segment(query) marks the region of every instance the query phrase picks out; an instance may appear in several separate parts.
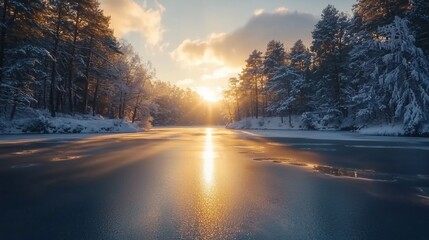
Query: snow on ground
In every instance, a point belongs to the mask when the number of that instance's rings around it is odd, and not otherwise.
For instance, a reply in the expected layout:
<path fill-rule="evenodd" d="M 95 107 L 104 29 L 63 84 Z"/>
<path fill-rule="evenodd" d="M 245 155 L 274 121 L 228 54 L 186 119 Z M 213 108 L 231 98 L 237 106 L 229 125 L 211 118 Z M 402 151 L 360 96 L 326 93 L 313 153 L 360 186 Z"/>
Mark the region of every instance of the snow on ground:
<path fill-rule="evenodd" d="M 45 111 L 37 111 L 25 114 L 22 114 L 12 121 L 4 119 L 0 119 L 0 134 L 40 133 L 114 133 L 137 132 L 143 130 L 135 124 L 123 120 L 115 119 L 105 119 L 100 116 L 82 115 L 77 114 L 73 116 L 61 114 L 57 117 L 53 118 Z"/>
<path fill-rule="evenodd" d="M 399 125 L 389 125 L 385 126 L 372 126 L 360 129 L 357 132 L 368 135 L 388 136 L 403 136 L 405 133 L 403 126 Z"/>
<path fill-rule="evenodd" d="M 35 142 L 55 140 L 56 141 L 62 140 L 67 141 L 65 140 L 87 139 L 96 138 L 102 135 L 100 134 L 102 133 L 88 133 L 66 134 L 37 134 L 31 133 L 33 134 L 6 134 L 0 135 L 0 144 L 13 144 L 24 143 Z M 105 136 L 104 133 L 103 136 Z"/>
<path fill-rule="evenodd" d="M 234 129 L 301 129 L 301 117 L 297 116 L 293 116 L 291 120 L 291 126 L 287 117 L 284 118 L 282 122 L 280 117 L 275 117 L 255 118 L 245 118 L 240 120 L 236 122 L 231 123 L 227 125 L 227 128 Z"/>
<path fill-rule="evenodd" d="M 239 130 L 244 130 L 243 133 L 259 136 L 270 137 L 306 138 L 307 139 L 334 140 L 348 140 L 355 141 L 353 140 L 372 141 L 399 141 L 401 140 L 410 142 L 417 141 L 429 141 L 429 138 L 420 138 L 398 137 L 404 135 L 404 131 L 402 125 L 380 126 L 373 126 L 360 129 L 355 132 L 339 131 L 335 129 L 326 130 L 306 130 L 301 126 L 300 117 L 294 116 L 291 121 L 292 125 L 289 125 L 288 118 L 284 118 L 283 124 L 279 117 L 259 118 L 246 118 L 236 122 L 227 125 L 227 128 Z"/>
<path fill-rule="evenodd" d="M 374 136 L 361 134 L 354 132 L 341 131 L 327 130 L 284 130 L 280 129 L 274 130 L 257 130 L 254 129 L 250 130 L 239 130 L 244 136 L 249 135 L 254 136 L 274 138 L 298 138 L 302 139 L 323 140 L 329 140 L 352 141 L 375 141 L 398 142 L 417 143 L 421 142 L 425 142 L 429 143 L 429 138 L 419 137 L 403 137 L 381 136 Z"/>

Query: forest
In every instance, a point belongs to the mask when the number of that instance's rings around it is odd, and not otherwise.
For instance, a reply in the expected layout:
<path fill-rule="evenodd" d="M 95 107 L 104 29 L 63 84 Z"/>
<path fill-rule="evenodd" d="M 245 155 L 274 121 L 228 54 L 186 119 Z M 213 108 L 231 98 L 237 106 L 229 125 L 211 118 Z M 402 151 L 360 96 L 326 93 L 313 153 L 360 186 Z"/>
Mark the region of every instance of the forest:
<path fill-rule="evenodd" d="M 59 114 L 74 116 L 78 114 L 88 114 L 126 120 L 131 122 L 152 120 L 154 125 L 193 124 L 205 123 L 207 107 L 196 92 L 179 88 L 171 84 L 157 80 L 155 70 L 151 63 L 142 59 L 128 42 L 116 39 L 109 25 L 110 18 L 106 16 L 100 8 L 100 3 L 96 0 L 0 0 L 0 117 L 5 121 L 9 121 L 30 111 L 48 111 L 50 116 L 55 117 Z"/>
<path fill-rule="evenodd" d="M 288 49 L 282 42 L 274 40 L 268 43 L 265 52 L 255 50 L 250 53 L 240 74 L 229 79 L 229 84 L 225 90 L 223 106 L 217 105 L 212 111 L 215 123 L 222 123 L 221 111 L 228 122 L 247 118 L 278 117 L 287 124 L 292 125 L 292 117 L 298 116 L 303 129 L 331 129 L 354 130 L 373 125 L 401 125 L 406 135 L 427 135 L 429 131 L 429 2 L 422 0 L 358 0 L 350 16 L 329 5 L 323 10 L 320 19 L 313 29 L 311 46 L 305 46 L 301 39 Z M 207 123 L 209 105 L 197 93 L 157 79 L 155 69 L 150 62 L 142 59 L 128 42 L 116 38 L 110 26 L 110 18 L 103 13 L 97 0 L 0 0 L 0 122 L 10 121 L 31 111 L 48 113 L 52 118 L 61 115 L 91 115 L 137 122 L 151 121 L 156 125 L 186 125 Z"/>
<path fill-rule="evenodd" d="M 312 33 L 313 40 L 310 47 L 304 46 L 303 41 L 299 40 L 288 50 L 281 42 L 275 40 L 268 42 L 265 53 L 254 49 L 245 61 L 245 66 L 237 77 L 230 78 L 228 87 L 225 92 L 226 113 L 230 122 L 246 118 L 279 117 L 287 124 L 292 125 L 291 116 L 297 116 L 301 118 L 302 129 L 331 129 L 354 130 L 373 125 L 379 126 L 396 124 L 402 126 L 405 135 L 428 135 L 429 129 L 429 2 L 425 0 L 358 0 L 354 6 L 352 17 L 340 12 L 330 4 L 324 10 Z"/>

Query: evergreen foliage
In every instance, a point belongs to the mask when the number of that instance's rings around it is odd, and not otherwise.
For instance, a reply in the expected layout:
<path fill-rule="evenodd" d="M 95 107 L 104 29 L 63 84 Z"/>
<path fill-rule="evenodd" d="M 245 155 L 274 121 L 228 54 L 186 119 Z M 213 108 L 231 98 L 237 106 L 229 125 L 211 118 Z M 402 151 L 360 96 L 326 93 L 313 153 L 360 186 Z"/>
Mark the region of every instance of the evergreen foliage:
<path fill-rule="evenodd" d="M 110 19 L 101 11 L 99 0 L 0 0 L 0 118 L 13 119 L 19 109 L 47 109 L 54 118 L 58 113 L 102 115 L 106 117 L 124 119 L 134 122 L 146 119 L 152 115 L 156 124 L 180 124 L 205 123 L 207 106 L 195 106 L 189 110 L 189 106 L 202 101 L 198 95 L 188 89 L 180 89 L 174 86 L 155 81 L 155 71 L 149 62 L 143 61 L 130 44 L 115 38 L 110 27 Z"/>
<path fill-rule="evenodd" d="M 350 18 L 330 4 L 323 11 L 320 19 L 312 33 L 313 39 L 310 52 L 299 39 L 287 54 L 282 43 L 273 40 L 268 43 L 263 62 L 264 95 L 263 116 L 277 115 L 282 118 L 287 115 L 301 115 L 301 127 L 312 129 L 330 128 L 341 129 L 358 129 L 372 124 L 381 125 L 391 124 L 403 126 L 404 133 L 408 135 L 424 135 L 429 127 L 429 63 L 428 56 L 429 2 L 422 0 L 405 1 L 359 0 L 354 7 L 354 15 Z M 250 116 L 245 114 L 247 81 L 237 81 L 233 78 L 226 92 L 226 100 L 235 110 L 229 112 L 231 120 Z M 248 80 L 252 78 L 247 70 L 242 70 Z"/>

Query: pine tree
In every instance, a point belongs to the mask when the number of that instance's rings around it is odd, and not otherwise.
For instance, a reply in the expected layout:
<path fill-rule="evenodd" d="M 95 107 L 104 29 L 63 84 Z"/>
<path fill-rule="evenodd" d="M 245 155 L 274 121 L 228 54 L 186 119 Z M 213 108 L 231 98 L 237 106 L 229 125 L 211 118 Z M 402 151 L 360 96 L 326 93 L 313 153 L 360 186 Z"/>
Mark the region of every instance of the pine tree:
<path fill-rule="evenodd" d="M 416 46 L 415 39 L 408 26 L 408 21 L 397 16 L 393 22 L 379 29 L 374 38 L 374 35 L 365 31 L 361 32 L 358 38 L 360 42 L 356 46 L 351 53 L 352 55 L 351 69 L 355 69 L 354 71 L 358 93 L 353 99 L 356 107 L 356 117 L 357 121 L 389 123 L 402 123 L 406 134 L 412 135 L 419 134 L 420 128 L 422 124 L 428 121 L 429 95 L 429 63 L 422 50 Z"/>
<path fill-rule="evenodd" d="M 354 7 L 354 11 L 356 15 L 362 18 L 364 24 L 363 27 L 368 31 L 372 32 L 376 31 L 378 27 L 384 26 L 390 23 L 394 20 L 395 16 L 399 16 L 404 17 L 410 9 L 410 0 L 359 0 L 357 4 Z"/>
<path fill-rule="evenodd" d="M 40 16 L 41 11 L 43 11 L 44 5 L 41 0 L 3 0 L 0 9 L 1 14 L 0 31 L 0 81 L 1 83 L 2 76 L 1 71 L 4 66 L 5 56 L 5 51 L 9 48 L 13 48 L 13 45 L 17 43 L 16 41 L 22 41 L 23 36 L 22 33 L 27 30 L 38 29 L 37 24 L 35 20 Z"/>
<path fill-rule="evenodd" d="M 296 73 L 300 75 L 303 80 L 299 93 L 297 97 L 296 110 L 300 113 L 310 110 L 308 108 L 308 100 L 312 94 L 310 88 L 311 90 L 311 85 L 309 73 L 310 73 L 311 59 L 311 54 L 308 48 L 306 48 L 302 41 L 303 40 L 298 40 L 290 50 L 290 66 Z"/>
<path fill-rule="evenodd" d="M 2 3 L 1 10 L 2 14 L 1 18 L 0 61 L 0 105 L 7 107 L 11 106 L 10 119 L 14 117 L 17 107 L 22 106 L 28 106 L 36 101 L 34 91 L 40 83 L 39 80 L 45 76 L 42 65 L 43 58 L 50 58 L 49 53 L 39 44 L 38 40 L 41 34 L 41 27 L 38 22 L 43 18 L 44 5 L 42 1 L 9 0 Z M 28 35 L 34 36 L 28 40 Z"/>
<path fill-rule="evenodd" d="M 272 40 L 267 44 L 267 48 L 264 56 L 263 65 L 263 72 L 265 79 L 265 83 L 263 88 L 264 90 L 264 108 L 270 116 L 272 113 L 268 108 L 272 101 L 271 96 L 269 89 L 272 88 L 274 78 L 278 70 L 284 66 L 286 62 L 287 56 L 284 46 L 281 42 Z"/>
<path fill-rule="evenodd" d="M 295 70 L 288 66 L 284 65 L 281 67 L 279 67 L 270 80 L 269 91 L 273 93 L 273 99 L 269 106 L 268 105 L 269 110 L 281 116 L 282 123 L 284 115 L 287 113 L 289 117 L 289 125 L 293 128 L 292 124 L 291 119 L 293 109 L 296 107 L 296 100 L 299 95 L 303 85 L 304 80 L 300 74 Z"/>
<path fill-rule="evenodd" d="M 422 123 L 427 121 L 429 116 L 428 110 L 429 108 L 429 64 L 428 60 L 424 55 L 421 49 L 417 48 L 415 44 L 415 39 L 408 26 L 408 22 L 402 18 L 396 17 L 393 23 L 386 26 L 380 29 L 380 34 L 386 37 L 377 42 L 378 47 L 386 51 L 386 54 L 382 57 L 383 61 L 383 65 L 379 66 L 376 72 L 384 91 L 388 93 L 388 105 L 393 112 L 394 120 L 402 120 L 406 134 L 418 134 L 420 128 Z"/>
<path fill-rule="evenodd" d="M 311 49 L 314 53 L 314 64 L 315 66 L 313 76 L 317 82 L 314 89 L 315 94 L 313 100 L 314 104 L 319 111 L 326 112 L 333 120 L 338 121 L 343 117 L 347 115 L 347 95 L 349 95 L 349 82 L 347 78 L 347 61 L 349 46 L 348 30 L 350 26 L 350 21 L 344 13 L 340 13 L 334 6 L 329 5 L 323 10 L 321 20 L 316 24 L 315 29 L 312 33 L 313 39 Z"/>
<path fill-rule="evenodd" d="M 382 49 L 376 48 L 374 42 L 374 36 L 363 28 L 362 29 L 361 18 L 357 16 L 354 17 L 353 24 L 355 28 L 352 39 L 352 44 L 353 48 L 350 52 L 349 73 L 350 78 L 353 79 L 352 83 L 356 93 L 351 98 L 351 112 L 353 112 L 353 120 L 356 127 L 360 127 L 365 123 L 370 123 L 382 119 L 390 120 L 390 116 L 387 115 L 384 94 L 380 94 L 382 91 L 381 86 L 374 74 L 375 69 L 381 64 L 381 57 L 384 53 Z"/>
<path fill-rule="evenodd" d="M 295 69 L 295 70 L 305 78 L 308 73 L 311 63 L 311 54 L 308 48 L 306 48 L 302 41 L 303 40 L 298 40 L 293 46 L 290 50 L 290 66 Z"/>
<path fill-rule="evenodd" d="M 254 50 L 249 56 L 246 61 L 246 65 L 242 71 L 241 78 L 243 82 L 243 86 L 249 90 L 250 111 L 252 116 L 259 117 L 260 110 L 260 100 L 261 92 L 263 81 L 262 66 L 263 68 L 262 57 L 262 52 Z"/>
<path fill-rule="evenodd" d="M 77 61 L 82 65 L 79 66 L 82 70 L 77 82 L 78 88 L 82 89 L 81 96 L 82 102 L 80 103 L 81 107 L 80 108 L 82 113 L 87 113 L 89 102 L 90 104 L 90 86 L 98 86 L 97 82 L 100 78 L 100 71 L 106 63 L 106 59 L 110 58 L 109 56 L 119 53 L 118 47 L 113 35 L 113 31 L 109 28 L 109 24 L 110 18 L 105 16 L 100 8 L 99 1 L 91 0 L 91 4 L 83 13 L 83 19 L 85 19 L 85 23 L 82 27 L 81 31 L 82 39 L 80 42 L 80 49 L 81 61 Z M 97 87 L 92 88 L 93 100 L 95 95 L 97 95 L 95 90 Z"/>
<path fill-rule="evenodd" d="M 240 103 L 241 105 L 240 99 L 241 101 L 240 94 L 240 82 L 238 78 L 234 77 L 233 77 L 229 79 L 229 83 L 227 88 L 225 91 L 224 95 L 227 109 L 228 113 L 228 122 L 236 121 L 240 120 Z M 233 109 L 231 112 L 231 108 Z"/>
<path fill-rule="evenodd" d="M 410 25 L 415 32 L 416 36 L 416 45 L 424 51 L 426 56 L 429 56 L 429 1 L 425 0 L 412 0 L 412 9 L 409 15 L 410 21 Z"/>

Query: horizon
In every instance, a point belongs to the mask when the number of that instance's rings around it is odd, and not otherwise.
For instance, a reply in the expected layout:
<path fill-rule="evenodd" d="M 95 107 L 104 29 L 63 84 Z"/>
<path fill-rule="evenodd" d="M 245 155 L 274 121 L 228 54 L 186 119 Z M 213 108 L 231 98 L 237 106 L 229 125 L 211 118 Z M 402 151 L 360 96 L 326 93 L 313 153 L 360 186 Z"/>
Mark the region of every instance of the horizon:
<path fill-rule="evenodd" d="M 264 52 L 267 44 L 271 40 L 278 40 L 285 44 L 287 51 L 297 40 L 302 39 L 308 49 L 311 43 L 311 32 L 319 19 L 322 11 L 329 4 L 333 5 L 340 11 L 350 14 L 355 0 L 339 1 L 308 1 L 304 3 L 298 0 L 286 1 L 275 0 L 271 1 L 221 1 L 201 3 L 195 0 L 178 3 L 171 0 L 150 1 L 136 0 L 101 0 L 101 7 L 107 16 L 111 16 L 111 27 L 118 38 L 122 38 L 130 43 L 144 60 L 151 62 L 156 70 L 158 80 L 169 82 L 183 88 L 189 88 L 197 92 L 205 99 L 212 102 L 221 100 L 223 91 L 228 83 L 228 79 L 237 75 L 245 64 L 245 60 L 254 49 Z M 223 12 L 220 19 L 218 12 Z"/>

